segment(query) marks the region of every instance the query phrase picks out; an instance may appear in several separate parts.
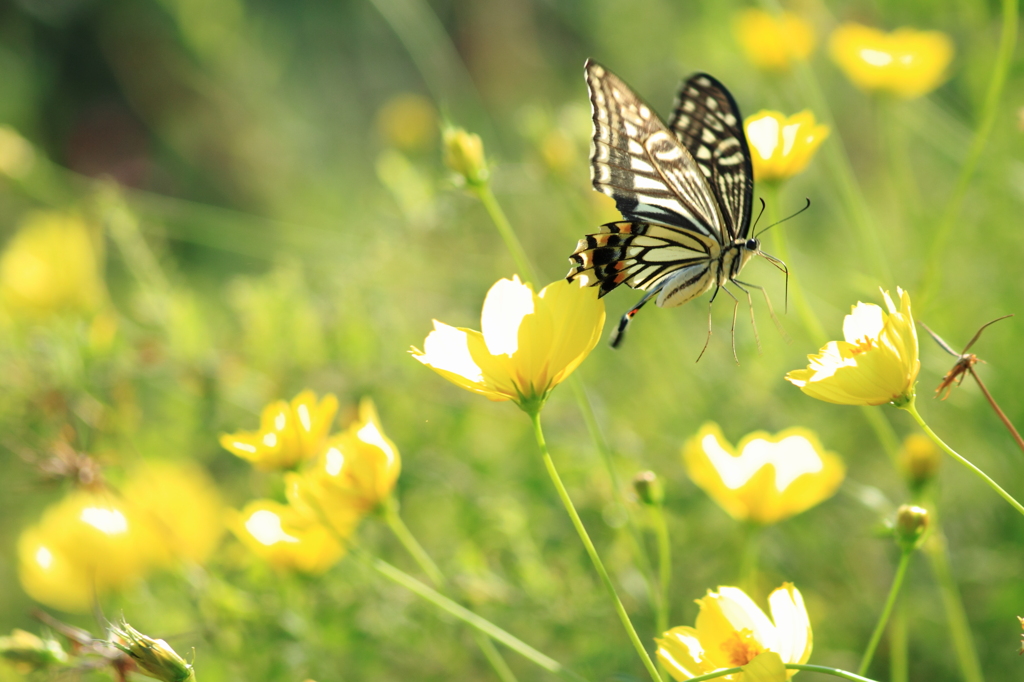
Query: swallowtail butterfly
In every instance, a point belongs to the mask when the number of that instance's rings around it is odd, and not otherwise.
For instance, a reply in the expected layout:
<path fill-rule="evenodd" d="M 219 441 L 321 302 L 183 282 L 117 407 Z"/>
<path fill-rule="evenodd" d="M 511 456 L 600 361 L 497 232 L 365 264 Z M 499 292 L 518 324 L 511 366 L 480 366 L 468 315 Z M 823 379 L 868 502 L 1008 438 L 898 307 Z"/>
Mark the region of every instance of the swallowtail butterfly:
<path fill-rule="evenodd" d="M 658 307 L 677 307 L 714 288 L 711 303 L 722 289 L 734 299 L 733 330 L 739 301 L 724 285 L 730 282 L 746 294 L 753 318 L 752 300 L 748 288 L 765 289 L 736 279 L 744 265 L 755 255 L 763 256 L 785 272 L 784 263 L 760 250 L 759 240 L 750 236 L 753 193 L 752 165 L 741 114 L 732 96 L 722 84 L 710 75 L 698 72 L 683 83 L 668 127 L 622 80 L 598 64 L 588 60 L 585 71 L 592 107 L 593 133 L 590 163 L 593 188 L 613 198 L 624 220 L 603 225 L 600 233 L 583 237 L 569 260 L 574 264 L 566 279 L 600 287 L 599 297 L 624 284 L 646 292 L 641 301 L 623 316 L 610 342 L 617 346 L 634 314 L 656 294 Z M 708 338 L 711 334 L 710 308 Z"/>

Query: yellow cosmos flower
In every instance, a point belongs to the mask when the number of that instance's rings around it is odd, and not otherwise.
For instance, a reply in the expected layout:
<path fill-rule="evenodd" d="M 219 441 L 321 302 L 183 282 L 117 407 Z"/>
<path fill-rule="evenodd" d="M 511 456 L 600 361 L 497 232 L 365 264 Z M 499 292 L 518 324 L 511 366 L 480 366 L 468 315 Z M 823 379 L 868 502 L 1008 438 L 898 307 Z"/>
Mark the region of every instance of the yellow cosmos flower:
<path fill-rule="evenodd" d="M 790 582 L 772 592 L 768 600 L 772 616 L 771 620 L 743 591 L 735 587 L 720 587 L 718 592 L 709 592 L 705 598 L 697 600 L 700 610 L 694 627 L 685 626 L 672 628 L 658 639 L 658 658 L 676 680 L 683 681 L 718 670 L 749 665 L 768 651 L 778 655 L 783 663 L 804 664 L 809 659 L 812 648 L 812 633 L 809 619 L 800 593 Z M 750 680 L 745 672 L 719 678 L 723 680 Z M 771 666 L 754 664 L 754 668 L 760 670 Z M 786 677 L 791 677 L 798 671 L 786 671 Z"/>
<path fill-rule="evenodd" d="M 496 401 L 512 400 L 525 409 L 534 409 L 544 402 L 552 389 L 567 378 L 587 356 L 599 340 L 605 320 L 604 305 L 593 288 L 582 288 L 563 279 L 552 283 L 538 293 L 514 276 L 512 280 L 502 279 L 492 286 L 486 297 L 481 317 L 481 331 L 452 327 L 434 320 L 435 329 L 426 338 L 423 351 L 413 348 L 411 352 L 415 358 L 458 386 Z"/>
<path fill-rule="evenodd" d="M 364 399 L 360 404 L 358 420 L 344 432 L 332 437 L 313 467 L 301 473 L 290 473 L 285 477 L 289 499 L 295 506 L 308 505 L 316 512 L 322 512 L 334 526 L 343 528 L 348 527 L 358 516 L 373 510 L 388 497 L 398 478 L 401 468 L 401 460 L 395 444 L 384 435 L 375 406 L 370 399 Z"/>
<path fill-rule="evenodd" d="M 267 500 L 256 500 L 251 502 L 238 514 L 233 516 L 229 525 L 236 536 L 258 556 L 276 568 L 315 574 L 322 573 L 339 561 L 345 553 L 345 549 L 338 540 L 336 534 L 313 518 L 290 506 Z"/>
<path fill-rule="evenodd" d="M 834 61 L 852 82 L 862 90 L 888 92 L 907 99 L 916 98 L 933 90 L 944 81 L 946 70 L 954 55 L 954 46 L 948 35 L 937 31 L 920 31 L 910 28 L 901 28 L 889 33 L 856 23 L 846 23 L 835 29 L 830 39 L 830 52 Z"/>
<path fill-rule="evenodd" d="M 771 72 L 784 72 L 789 70 L 795 62 L 806 60 L 813 50 L 816 42 L 814 30 L 811 24 L 797 15 L 789 12 L 783 12 L 777 16 L 761 10 L 753 9 L 745 9 L 738 14 L 735 24 L 735 33 L 738 41 L 750 62 L 757 68 Z"/>
<path fill-rule="evenodd" d="M 260 470 L 292 468 L 300 462 L 313 458 L 321 452 L 338 408 L 337 398 L 332 394 L 327 394 L 319 402 L 314 392 L 306 389 L 290 402 L 277 401 L 265 407 L 262 413 L 260 430 L 256 432 L 243 432 L 221 435 L 220 442 L 223 447 L 238 456 L 249 461 Z"/>
<path fill-rule="evenodd" d="M 0 258 L 0 300 L 12 314 L 27 317 L 40 317 L 63 312 L 93 313 L 105 300 L 105 290 L 101 275 L 100 255 L 83 220 L 73 215 L 56 212 L 38 212 L 26 218 L 18 232 L 10 241 Z"/>
<path fill-rule="evenodd" d="M 774 182 L 784 180 L 803 171 L 813 157 L 819 145 L 828 137 L 830 130 L 828 126 L 817 123 L 812 112 L 806 110 L 788 117 L 778 112 L 763 110 L 745 119 L 745 129 L 750 146 L 755 180 L 765 182 Z"/>
<path fill-rule="evenodd" d="M 200 466 L 185 462 L 149 462 L 132 472 L 121 489 L 122 496 L 134 511 L 146 518 L 157 535 L 163 563 L 180 559 L 201 564 L 209 557 L 217 546 L 224 532 L 223 509 L 219 493 L 209 476 Z"/>
<path fill-rule="evenodd" d="M 436 109 L 430 101 L 421 95 L 410 93 L 401 93 L 390 98 L 377 113 L 376 120 L 378 130 L 388 143 L 405 152 L 416 152 L 429 147 L 436 142 L 438 126 Z"/>
<path fill-rule="evenodd" d="M 808 356 L 810 362 L 807 369 L 789 371 L 785 378 L 810 396 L 831 403 L 853 405 L 878 405 L 892 402 L 903 404 L 911 398 L 920 366 L 918 355 L 918 341 L 908 292 L 897 289 L 901 304 L 898 312 L 887 290 L 882 292 L 888 312 L 876 305 L 859 302 L 845 318 L 843 328 L 845 341 L 831 341 L 816 354 Z"/>
<path fill-rule="evenodd" d="M 844 478 L 845 468 L 839 456 L 823 449 L 814 432 L 796 427 L 785 430 L 773 436 L 763 432 L 755 432 L 744 437 L 735 449 L 725 440 L 719 427 L 709 422 L 683 447 L 683 456 L 690 478 L 734 518 L 764 524 L 772 524 L 802 512 L 832 496 Z"/>
<path fill-rule="evenodd" d="M 156 561 L 160 554 L 157 544 L 159 537 L 151 526 L 125 503 L 108 492 L 77 491 L 47 509 L 39 523 L 23 532 L 18 543 L 19 575 L 23 588 L 35 600 L 61 610 L 76 612 L 88 611 L 96 596 L 124 586 L 140 578 Z"/>

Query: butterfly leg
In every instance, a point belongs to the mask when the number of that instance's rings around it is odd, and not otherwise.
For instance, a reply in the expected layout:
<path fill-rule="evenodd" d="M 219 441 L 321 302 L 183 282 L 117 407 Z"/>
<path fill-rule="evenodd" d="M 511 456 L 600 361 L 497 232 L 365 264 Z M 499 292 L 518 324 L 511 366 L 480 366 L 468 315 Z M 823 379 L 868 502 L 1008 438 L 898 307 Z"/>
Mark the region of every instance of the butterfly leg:
<path fill-rule="evenodd" d="M 705 343 L 695 362 L 699 362 L 708 346 L 712 335 L 712 319 L 711 314 L 713 302 L 716 298 L 721 287 L 715 283 L 715 289 L 709 301 L 708 314 L 708 331 Z"/>
<path fill-rule="evenodd" d="M 738 298 L 724 286 L 719 287 L 734 299 L 734 305 L 732 317 L 731 333 L 732 345 L 732 350 L 736 364 L 739 365 L 738 355 L 737 353 L 735 332 L 738 309 L 740 303 Z M 756 327 L 755 329 L 755 336 L 756 334 Z"/>
<path fill-rule="evenodd" d="M 733 280 L 735 284 L 754 288 L 760 290 L 764 297 L 771 318 L 778 331 L 783 337 L 786 343 L 790 343 L 791 339 L 783 327 L 774 310 L 773 306 L 765 288 L 761 286 L 737 280 Z M 752 321 L 753 319 L 753 309 L 752 312 Z M 755 327 L 755 335 L 756 333 L 756 325 Z"/>
<path fill-rule="evenodd" d="M 661 286 L 646 293 L 642 298 L 635 306 L 622 316 L 617 327 L 613 332 L 610 338 L 610 347 L 617 348 L 623 340 L 626 331 L 632 319 L 641 308 L 655 295 L 660 292 Z"/>
<path fill-rule="evenodd" d="M 758 330 L 756 324 L 752 299 L 750 291 L 745 288 L 744 284 L 753 287 L 757 286 L 740 282 L 734 279 L 732 281 L 746 296 L 748 300 L 748 307 L 752 326 L 759 355 L 762 353 Z M 735 323 L 735 314 L 734 316 L 734 325 Z"/>

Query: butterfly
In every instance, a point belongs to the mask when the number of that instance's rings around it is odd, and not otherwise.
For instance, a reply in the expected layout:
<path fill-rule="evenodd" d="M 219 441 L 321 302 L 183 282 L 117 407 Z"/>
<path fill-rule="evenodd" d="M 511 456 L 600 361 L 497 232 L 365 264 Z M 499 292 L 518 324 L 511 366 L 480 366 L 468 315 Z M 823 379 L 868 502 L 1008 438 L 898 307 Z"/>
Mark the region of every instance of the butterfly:
<path fill-rule="evenodd" d="M 753 307 L 749 288 L 762 290 L 771 312 L 771 303 L 764 288 L 736 279 L 752 256 L 762 256 L 788 275 L 784 262 L 761 251 L 759 239 L 750 235 L 753 194 L 753 177 L 751 157 L 738 106 L 728 90 L 716 79 L 702 72 L 689 77 L 682 85 L 668 126 L 621 79 L 589 59 L 584 68 L 592 105 L 593 133 L 590 162 L 593 188 L 613 198 L 624 220 L 603 224 L 601 233 L 584 236 L 569 260 L 574 264 L 566 279 L 600 287 L 599 298 L 622 284 L 647 292 L 638 303 L 623 316 L 610 342 L 616 348 L 634 315 L 656 294 L 658 307 L 679 306 L 714 288 L 709 304 L 708 334 L 701 357 L 711 337 L 710 305 L 722 289 L 733 298 L 733 354 L 735 350 L 735 323 L 739 300 L 725 286 L 730 282 L 746 294 L 753 324 Z"/>

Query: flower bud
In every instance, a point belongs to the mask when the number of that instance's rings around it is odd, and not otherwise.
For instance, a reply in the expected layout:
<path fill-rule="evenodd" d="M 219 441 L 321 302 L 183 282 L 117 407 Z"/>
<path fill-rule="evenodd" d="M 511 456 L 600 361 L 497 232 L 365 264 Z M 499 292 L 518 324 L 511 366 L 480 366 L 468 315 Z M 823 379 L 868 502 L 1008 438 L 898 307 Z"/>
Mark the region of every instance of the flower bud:
<path fill-rule="evenodd" d="M 110 644 L 128 655 L 139 667 L 141 673 L 164 682 L 196 682 L 193 668 L 162 639 L 153 639 L 137 631 L 122 619 L 119 625 L 113 627 L 112 632 L 115 637 Z"/>
<path fill-rule="evenodd" d="M 905 439 L 898 455 L 898 466 L 907 479 L 911 489 L 918 490 L 934 478 L 941 463 L 941 454 L 935 444 L 926 436 L 922 434 L 912 434 Z"/>
<path fill-rule="evenodd" d="M 638 473 L 633 480 L 633 487 L 638 497 L 644 504 L 652 506 L 659 506 L 663 503 L 664 497 L 664 492 L 662 484 L 654 472 L 649 470 Z"/>
<path fill-rule="evenodd" d="M 928 527 L 928 511 L 921 507 L 909 505 L 901 505 L 896 514 L 896 521 L 894 529 L 897 541 L 906 552 L 918 547 Z"/>
<path fill-rule="evenodd" d="M 479 135 L 468 132 L 461 128 L 448 127 L 443 130 L 444 156 L 444 163 L 452 170 L 464 178 L 467 184 L 473 186 L 479 186 L 486 182 L 488 175 L 487 166 L 482 141 Z"/>
<path fill-rule="evenodd" d="M 65 664 L 68 659 L 59 642 L 51 638 L 43 639 L 29 632 L 18 629 L 13 629 L 10 636 L 0 637 L 0 657 L 12 663 L 19 672 L 26 673 L 45 670 L 51 666 Z"/>

